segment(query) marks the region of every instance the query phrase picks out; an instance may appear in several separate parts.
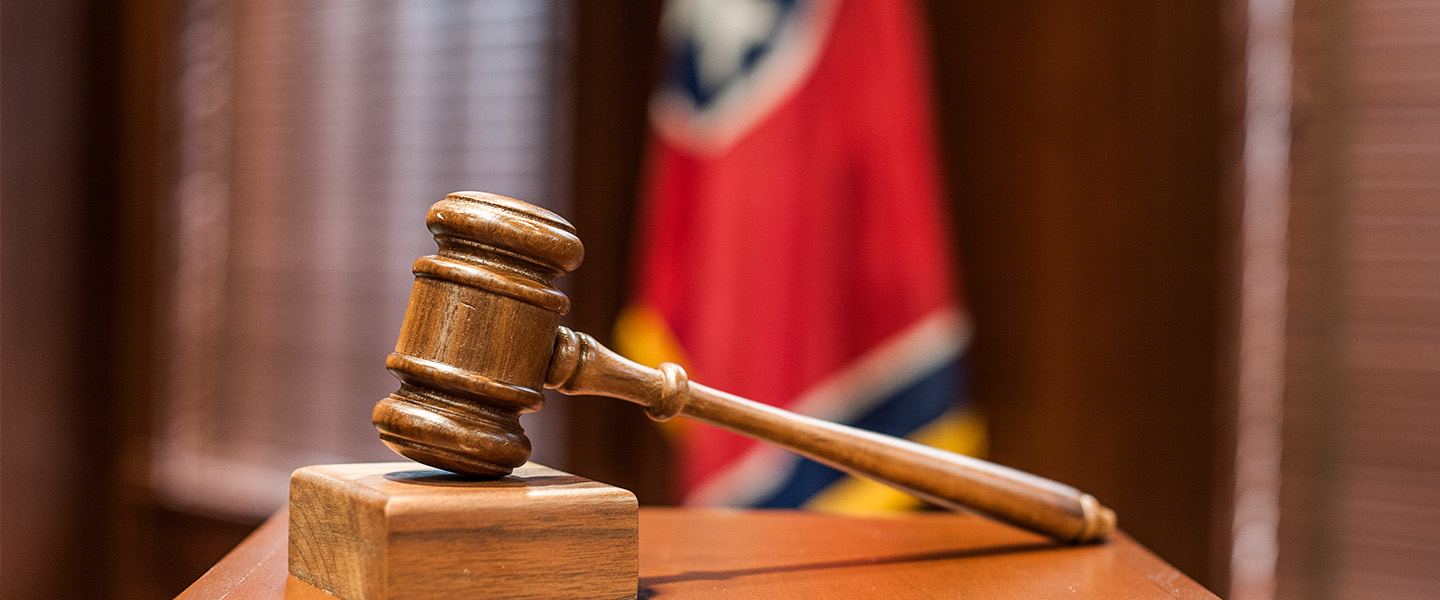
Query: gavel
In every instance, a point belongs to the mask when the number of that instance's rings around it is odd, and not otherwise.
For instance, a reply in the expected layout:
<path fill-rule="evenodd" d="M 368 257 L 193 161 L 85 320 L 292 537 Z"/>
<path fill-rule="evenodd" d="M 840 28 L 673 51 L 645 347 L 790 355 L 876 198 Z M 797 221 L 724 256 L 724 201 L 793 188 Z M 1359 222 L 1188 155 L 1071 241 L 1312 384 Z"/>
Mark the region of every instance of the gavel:
<path fill-rule="evenodd" d="M 670 362 L 653 369 L 623 358 L 584 334 L 559 325 L 571 304 L 555 286 L 556 279 L 580 266 L 584 249 L 572 225 L 548 210 L 506 196 L 460 191 L 431 206 L 426 220 L 439 251 L 414 262 L 415 282 L 395 350 L 385 365 L 401 382 L 399 390 L 376 403 L 372 419 L 384 443 L 403 456 L 437 468 L 481 478 L 501 478 L 528 460 L 531 448 L 518 416 L 542 408 L 544 386 L 566 393 L 614 397 L 638 404 L 657 422 L 681 416 L 764 441 L 854 475 L 876 480 L 944 508 L 973 510 L 1007 523 L 1071 543 L 1103 541 L 1115 528 L 1116 515 L 1090 495 L 1069 486 L 1014 469 L 897 438 L 800 415 L 691 382 L 683 368 Z"/>

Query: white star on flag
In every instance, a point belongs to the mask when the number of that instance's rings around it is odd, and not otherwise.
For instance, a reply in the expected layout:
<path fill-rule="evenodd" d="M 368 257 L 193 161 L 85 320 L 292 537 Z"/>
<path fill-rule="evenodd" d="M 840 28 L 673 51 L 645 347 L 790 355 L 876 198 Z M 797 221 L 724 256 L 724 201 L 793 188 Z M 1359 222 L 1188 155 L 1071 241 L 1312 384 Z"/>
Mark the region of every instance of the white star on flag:
<path fill-rule="evenodd" d="M 767 39 L 780 17 L 780 8 L 768 0 L 682 0 L 669 4 L 662 18 L 666 30 L 679 37 L 690 36 L 696 48 L 698 77 L 703 88 L 714 91 L 740 72 L 746 55 L 751 48 Z"/>

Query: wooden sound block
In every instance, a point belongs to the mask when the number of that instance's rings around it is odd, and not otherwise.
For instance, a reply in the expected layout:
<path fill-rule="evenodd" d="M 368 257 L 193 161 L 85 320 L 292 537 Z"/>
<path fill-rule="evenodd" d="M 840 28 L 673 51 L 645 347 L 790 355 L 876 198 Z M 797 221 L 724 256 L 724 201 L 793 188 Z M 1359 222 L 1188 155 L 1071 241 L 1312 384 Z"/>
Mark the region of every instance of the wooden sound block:
<path fill-rule="evenodd" d="M 509 476 L 491 481 L 473 481 L 411 462 L 309 466 L 296 471 L 291 478 L 288 568 L 293 576 L 344 600 L 419 598 L 583 599 L 608 600 L 636 597 L 638 570 L 638 514 L 636 498 L 628 491 L 528 462 Z"/>

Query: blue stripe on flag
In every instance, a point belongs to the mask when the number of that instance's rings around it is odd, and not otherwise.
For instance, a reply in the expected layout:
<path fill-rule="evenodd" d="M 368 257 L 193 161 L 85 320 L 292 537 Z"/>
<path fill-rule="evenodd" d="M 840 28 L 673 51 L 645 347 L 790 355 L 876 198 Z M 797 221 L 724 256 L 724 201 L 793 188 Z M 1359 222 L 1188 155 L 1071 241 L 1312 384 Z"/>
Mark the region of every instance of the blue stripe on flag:
<path fill-rule="evenodd" d="M 956 406 L 964 391 L 965 383 L 958 358 L 947 363 L 882 401 L 871 410 L 849 424 L 864 429 L 900 437 L 906 436 L 918 430 Z M 754 505 L 760 508 L 793 508 L 801 506 L 813 496 L 845 476 L 843 472 L 804 458 L 798 463 L 775 493 Z"/>

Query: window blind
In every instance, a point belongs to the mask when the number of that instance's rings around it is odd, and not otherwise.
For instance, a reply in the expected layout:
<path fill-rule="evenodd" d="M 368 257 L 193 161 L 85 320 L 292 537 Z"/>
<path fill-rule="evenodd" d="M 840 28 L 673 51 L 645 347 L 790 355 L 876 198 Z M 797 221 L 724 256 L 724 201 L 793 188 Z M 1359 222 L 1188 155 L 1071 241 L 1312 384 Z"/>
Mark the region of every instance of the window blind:
<path fill-rule="evenodd" d="M 1288 347 L 1277 593 L 1280 598 L 1433 598 L 1440 594 L 1440 437 L 1434 432 L 1440 416 L 1440 202 L 1440 56 L 1440 7 L 1432 3 L 1365 0 L 1338 2 L 1296 2 L 1296 75 L 1294 176 L 1291 223 Z"/>
<path fill-rule="evenodd" d="M 399 459 L 380 444 L 369 420 L 370 406 L 398 385 L 383 368 L 385 355 L 393 348 L 413 278 L 408 269 L 415 258 L 435 251 L 423 219 L 429 205 L 451 191 L 480 188 L 552 207 L 562 198 L 565 121 L 565 7 L 561 1 L 507 0 L 460 2 L 433 0 L 358 2 L 339 0 L 191 0 L 184 7 L 178 91 L 179 155 L 171 231 L 175 231 L 169 292 L 165 397 L 161 399 L 153 471 L 155 488 L 171 503 L 238 515 L 268 514 L 285 499 L 289 471 L 304 464 Z M 527 418 L 527 429 L 537 441 L 537 458 L 558 457 L 560 414 L 548 410 Z"/>

